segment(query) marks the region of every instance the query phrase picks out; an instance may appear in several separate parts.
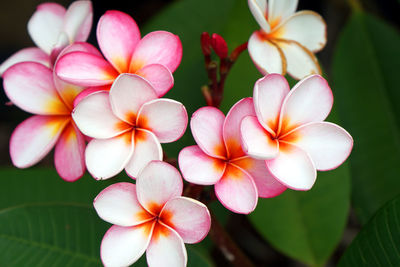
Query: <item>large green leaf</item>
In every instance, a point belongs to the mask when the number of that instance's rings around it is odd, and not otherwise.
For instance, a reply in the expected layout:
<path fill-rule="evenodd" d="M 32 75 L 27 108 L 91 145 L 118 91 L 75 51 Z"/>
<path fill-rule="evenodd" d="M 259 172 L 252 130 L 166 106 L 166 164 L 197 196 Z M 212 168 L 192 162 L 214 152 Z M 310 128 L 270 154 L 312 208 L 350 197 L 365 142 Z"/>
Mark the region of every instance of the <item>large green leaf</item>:
<path fill-rule="evenodd" d="M 340 117 L 346 129 L 352 134 L 355 142 L 351 158 L 352 188 L 352 195 L 354 207 L 360 220 L 364 223 L 388 200 L 400 193 L 400 137 L 399 133 L 400 117 L 400 91 L 398 87 L 398 72 L 400 68 L 400 38 L 397 31 L 383 22 L 369 15 L 357 12 L 353 14 L 340 36 L 334 57 L 333 68 L 333 88 Z"/>
<path fill-rule="evenodd" d="M 277 249 L 283 253 L 293 258 L 312 266 L 319 266 L 323 265 L 332 253 L 341 238 L 346 223 L 349 206 L 350 192 L 350 180 L 348 174 L 348 166 L 346 164 L 333 171 L 327 172 L 319 172 L 316 183 L 310 191 L 304 192 L 289 190 L 276 198 L 268 199 L 260 199 L 257 208 L 249 217 L 251 221 L 260 234 L 264 237 Z"/>
<path fill-rule="evenodd" d="M 373 217 L 363 228 L 345 252 L 340 261 L 338 267 L 368 266 L 381 267 L 394 266 L 400 266 L 400 197 L 398 197 L 388 203 L 377 212 Z"/>

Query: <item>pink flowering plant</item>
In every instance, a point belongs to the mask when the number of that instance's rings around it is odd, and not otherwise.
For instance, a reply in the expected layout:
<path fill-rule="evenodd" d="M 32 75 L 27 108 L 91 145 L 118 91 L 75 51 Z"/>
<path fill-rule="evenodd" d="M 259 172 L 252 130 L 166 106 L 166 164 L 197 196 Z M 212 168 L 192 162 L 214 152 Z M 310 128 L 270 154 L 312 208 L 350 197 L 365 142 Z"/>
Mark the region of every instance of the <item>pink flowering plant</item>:
<path fill-rule="evenodd" d="M 328 81 L 315 54 L 327 45 L 327 24 L 317 12 L 305 10 L 297 11 L 298 0 L 259 0 L 235 1 L 233 11 L 240 24 L 231 22 L 238 29 L 221 34 L 211 33 L 228 12 L 211 8 L 222 4 L 207 0 L 203 3 L 186 0 L 173 5 L 153 20 L 152 27 L 141 29 L 128 11 L 108 10 L 97 19 L 93 16 L 92 3 L 96 11 L 96 2 L 81 0 L 72 2 L 68 9 L 57 3 L 41 3 L 28 22 L 28 32 L 36 46 L 17 51 L 0 65 L 0 72 L 10 109 L 19 108 L 33 115 L 17 126 L 11 135 L 8 147 L 12 164 L 18 168 L 28 168 L 42 161 L 54 149 L 54 166 L 61 179 L 30 177 L 33 192 L 38 186 L 42 193 L 29 204 L 10 209 L 7 219 L 0 217 L 0 226 L 5 220 L 21 222 L 0 233 L 0 244 L 15 256 L 0 256 L 0 265 L 13 266 L 25 265 L 31 259 L 21 252 L 23 247 L 28 256 L 30 249 L 42 257 L 32 257 L 33 266 L 61 266 L 65 265 L 78 266 L 94 265 L 115 266 L 145 265 L 152 266 L 209 266 L 226 264 L 230 266 L 277 266 L 281 263 L 260 252 L 277 250 L 290 258 L 312 266 L 320 266 L 327 263 L 343 232 L 350 206 L 349 171 L 346 162 L 353 149 L 353 136 L 340 125 L 334 106 L 335 85 Z M 196 25 L 189 23 L 196 30 L 197 46 L 192 50 L 193 30 L 182 31 L 189 16 L 187 4 L 191 6 Z M 343 256 L 344 266 L 362 266 L 347 261 L 346 255 L 357 249 L 357 239 L 355 248 Z M 93 21 L 97 43 L 89 37 Z M 215 23 L 214 27 L 207 27 L 207 18 Z M 210 5 L 204 15 L 202 5 Z M 359 1 L 351 1 L 356 10 Z M 391 266 L 397 262 L 390 258 Z M 17 200 L 12 203 L 27 204 Z"/>

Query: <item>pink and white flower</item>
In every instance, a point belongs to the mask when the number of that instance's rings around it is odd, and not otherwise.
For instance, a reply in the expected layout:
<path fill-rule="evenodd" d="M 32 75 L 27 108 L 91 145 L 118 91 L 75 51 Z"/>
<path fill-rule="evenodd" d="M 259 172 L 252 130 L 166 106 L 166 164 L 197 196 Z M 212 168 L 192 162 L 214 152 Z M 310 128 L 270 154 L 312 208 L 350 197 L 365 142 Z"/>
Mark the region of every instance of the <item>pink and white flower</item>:
<path fill-rule="evenodd" d="M 278 74 L 270 74 L 258 80 L 255 85 L 253 98 L 256 116 L 246 116 L 241 123 L 241 134 L 242 146 L 245 152 L 252 157 L 264 160 L 269 171 L 275 178 L 288 187 L 297 190 L 309 190 L 316 181 L 316 170 L 324 171 L 336 168 L 346 160 L 352 150 L 353 140 L 350 134 L 338 125 L 324 121 L 330 112 L 333 104 L 333 95 L 325 79 L 318 75 L 313 75 L 301 80 L 291 91 L 285 78 Z"/>
<path fill-rule="evenodd" d="M 192 244 L 200 242 L 208 234 L 211 223 L 210 213 L 205 205 L 198 201 L 181 196 L 183 187 L 182 179 L 179 173 L 173 166 L 161 161 L 151 161 L 143 170 L 137 178 L 136 184 L 122 182 L 111 185 L 98 194 L 94 202 L 94 206 L 99 216 L 107 222 L 114 224 L 106 233 L 101 244 L 101 258 L 104 266 L 129 266 L 139 259 L 146 250 L 147 262 L 149 266 L 186 266 L 187 256 L 184 243 Z"/>
<path fill-rule="evenodd" d="M 318 61 L 314 54 L 322 49 L 326 43 L 326 25 L 322 17 L 318 14 L 312 11 L 303 11 L 295 12 L 299 0 L 248 0 L 248 4 L 251 12 L 261 28 L 260 30 L 253 33 L 248 42 L 248 51 L 253 61 L 261 73 L 264 75 L 271 73 L 285 74 L 287 72 L 296 79 L 300 79 L 311 74 L 321 74 L 321 70 L 319 66 Z"/>
<path fill-rule="evenodd" d="M 187 113 L 185 107 L 179 102 L 169 99 L 159 99 L 155 91 L 149 82 L 140 76 L 133 74 L 121 74 L 115 81 L 109 91 L 99 91 L 91 94 L 81 100 L 74 110 L 72 116 L 79 129 L 86 135 L 94 139 L 90 141 L 87 147 L 85 156 L 87 169 L 95 179 L 107 179 L 119 173 L 124 169 L 130 177 L 136 177 L 143 167 L 152 160 L 162 160 L 163 153 L 160 143 L 167 143 L 175 141 L 181 137 L 186 130 L 187 122 Z"/>
<path fill-rule="evenodd" d="M 258 197 L 273 197 L 282 193 L 286 188 L 270 175 L 263 161 L 253 159 L 246 155 L 241 147 L 240 140 L 240 123 L 245 116 L 255 116 L 252 98 L 244 98 L 233 106 L 226 117 L 221 111 L 213 107 L 205 107 L 201 108 L 194 113 L 191 120 L 191 128 L 193 136 L 198 145 L 187 147 L 182 150 L 179 155 L 179 165 L 183 176 L 187 181 L 195 184 L 208 185 L 215 185 L 215 192 L 217 197 L 224 206 L 234 212 L 247 214 L 254 210 L 256 206 Z"/>
<path fill-rule="evenodd" d="M 180 63 L 182 55 L 182 46 L 179 37 L 169 32 L 163 31 L 157 31 L 149 33 L 141 39 L 139 29 L 135 21 L 128 15 L 119 11 L 107 11 L 101 18 L 98 24 L 97 31 L 97 38 L 99 46 L 106 59 L 87 53 L 77 52 L 66 55 L 60 59 L 56 67 L 57 75 L 62 79 L 69 82 L 83 86 L 110 86 L 119 74 L 126 73 L 136 74 L 142 76 L 151 83 L 159 97 L 164 95 L 173 85 L 173 78 L 172 74 L 176 69 Z"/>
<path fill-rule="evenodd" d="M 76 42 L 83 42 L 87 40 L 91 29 L 93 14 L 91 1 L 74 1 L 67 9 L 56 3 L 45 3 L 38 5 L 37 9 L 28 22 L 28 32 L 37 47 L 31 47 L 23 49 L 17 52 L 1 64 L 0 69 L 0 76 L 6 70 L 13 65 L 20 62 L 31 61 L 41 63 L 48 67 L 51 67 L 59 54 L 65 47 Z"/>

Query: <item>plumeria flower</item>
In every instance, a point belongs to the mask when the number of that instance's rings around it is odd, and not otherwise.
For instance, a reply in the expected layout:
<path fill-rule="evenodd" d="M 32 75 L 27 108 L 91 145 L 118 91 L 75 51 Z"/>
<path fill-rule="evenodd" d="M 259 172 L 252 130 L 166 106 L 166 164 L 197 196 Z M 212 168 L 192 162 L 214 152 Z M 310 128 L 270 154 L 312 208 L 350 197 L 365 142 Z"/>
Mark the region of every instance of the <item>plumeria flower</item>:
<path fill-rule="evenodd" d="M 56 170 L 63 179 L 71 182 L 80 178 L 85 172 L 84 154 L 85 146 L 85 139 L 72 120 L 71 113 L 74 107 L 75 98 L 84 88 L 68 84 L 58 79 L 53 70 L 46 66 L 36 62 L 20 62 L 7 69 L 3 76 L 3 82 L 5 93 L 13 104 L 25 111 L 35 114 L 20 124 L 12 134 L 10 142 L 10 153 L 13 164 L 20 168 L 26 168 L 35 164 L 48 154 L 55 145 L 55 153 L 54 157 Z M 95 48 L 85 43 L 76 43 L 64 49 L 61 54 L 73 51 L 91 51 Z"/>
<path fill-rule="evenodd" d="M 182 55 L 182 46 L 179 37 L 169 32 L 163 31 L 157 31 L 149 33 L 141 39 L 139 29 L 135 21 L 128 15 L 122 12 L 116 11 L 107 11 L 101 18 L 98 24 L 97 31 L 97 38 L 99 46 L 106 59 L 87 53 L 78 52 L 69 54 L 60 59 L 56 67 L 57 75 L 64 80 L 82 86 L 100 86 L 111 85 L 113 81 L 117 78 L 119 74 L 126 73 L 137 74 L 147 79 L 153 86 L 158 96 L 163 96 L 173 85 L 173 78 L 172 74 L 180 63 Z"/>
<path fill-rule="evenodd" d="M 107 179 L 121 172 L 124 168 L 130 177 L 136 177 L 143 167 L 152 160 L 162 160 L 163 153 L 160 143 L 167 143 L 175 141 L 181 137 L 186 130 L 187 122 L 187 113 L 185 107 L 179 102 L 168 99 L 159 99 L 155 91 L 149 82 L 140 76 L 133 74 L 121 74 L 115 81 L 109 91 L 99 91 L 91 94 L 82 99 L 76 107 L 72 116 L 82 133 L 94 139 L 89 142 L 85 155 L 87 169 L 95 179 Z"/>
<path fill-rule="evenodd" d="M 44 3 L 39 5 L 37 9 L 28 22 L 28 32 L 37 47 L 31 47 L 20 50 L 7 59 L 0 67 L 0 76 L 11 66 L 17 63 L 27 61 L 37 62 L 45 65 L 51 67 L 59 54 L 66 46 L 75 42 L 83 42 L 87 40 L 91 29 L 93 13 L 91 1 L 75 1 L 66 9 L 58 3 Z"/>
<path fill-rule="evenodd" d="M 273 197 L 282 193 L 286 188 L 270 175 L 263 160 L 256 160 L 251 158 L 244 153 L 240 144 L 240 123 L 245 116 L 255 116 L 252 98 L 244 98 L 233 106 L 225 118 L 224 114 L 216 108 L 212 107 L 205 107 L 201 108 L 194 113 L 191 120 L 191 130 L 197 145 L 184 148 L 179 155 L 179 165 L 184 178 L 189 182 L 196 184 L 207 185 L 215 185 L 215 193 L 217 197 L 224 206 L 234 212 L 247 214 L 254 210 L 256 206 L 258 197 Z"/>
<path fill-rule="evenodd" d="M 287 72 L 296 79 L 300 79 L 311 74 L 322 74 L 317 60 L 314 54 L 322 49 L 326 43 L 326 25 L 322 17 L 318 14 L 312 11 L 300 11 L 295 13 L 298 4 L 298 0 L 248 0 L 248 4 L 251 12 L 261 28 L 260 30 L 253 33 L 248 42 L 248 51 L 253 61 L 259 70 L 264 75 L 271 73 L 278 73 L 283 75 Z"/>
<path fill-rule="evenodd" d="M 256 116 L 246 116 L 241 123 L 241 132 L 242 146 L 247 154 L 258 159 L 263 159 L 270 173 L 283 184 L 290 188 L 297 190 L 309 190 L 313 185 L 316 179 L 316 170 L 324 171 L 334 169 L 343 163 L 350 154 L 353 144 L 353 140 L 349 133 L 336 124 L 324 121 L 330 112 L 333 104 L 333 95 L 325 79 L 318 75 L 313 75 L 301 80 L 291 91 L 285 78 L 278 74 L 270 74 L 258 80 L 255 85 L 253 98 Z"/>
<path fill-rule="evenodd" d="M 186 266 L 187 256 L 184 243 L 192 244 L 200 242 L 208 234 L 211 223 L 210 213 L 205 205 L 195 200 L 181 196 L 183 187 L 182 179 L 179 173 L 173 166 L 161 161 L 151 161 L 138 176 L 135 184 L 123 182 L 114 184 L 101 191 L 94 201 L 94 206 L 99 216 L 107 222 L 114 224 L 106 233 L 101 244 L 101 258 L 104 266 L 129 266 L 140 258 L 142 254 L 146 251 L 147 262 L 149 266 Z"/>

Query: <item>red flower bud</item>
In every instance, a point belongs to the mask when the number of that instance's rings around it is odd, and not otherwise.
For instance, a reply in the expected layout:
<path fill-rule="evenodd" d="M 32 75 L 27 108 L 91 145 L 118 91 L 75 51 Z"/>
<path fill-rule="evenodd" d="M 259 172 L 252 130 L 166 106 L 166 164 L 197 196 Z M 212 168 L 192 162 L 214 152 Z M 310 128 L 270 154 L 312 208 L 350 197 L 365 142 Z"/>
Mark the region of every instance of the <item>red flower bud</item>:
<path fill-rule="evenodd" d="M 201 47 L 202 51 L 205 56 L 210 56 L 211 54 L 211 40 L 210 36 L 208 32 L 203 32 L 201 35 Z"/>
<path fill-rule="evenodd" d="M 222 59 L 227 58 L 228 54 L 228 47 L 226 41 L 219 35 L 215 33 L 212 36 L 211 44 L 216 54 Z"/>

